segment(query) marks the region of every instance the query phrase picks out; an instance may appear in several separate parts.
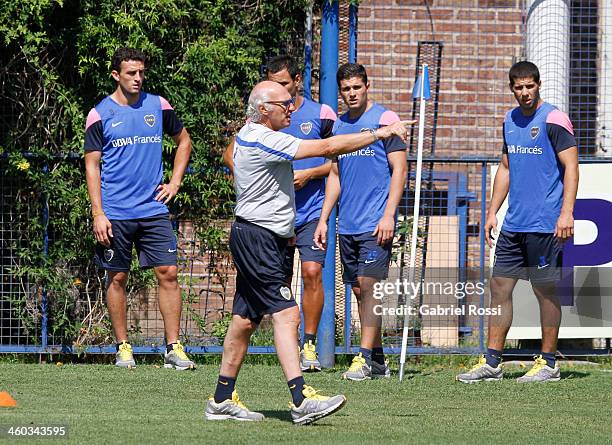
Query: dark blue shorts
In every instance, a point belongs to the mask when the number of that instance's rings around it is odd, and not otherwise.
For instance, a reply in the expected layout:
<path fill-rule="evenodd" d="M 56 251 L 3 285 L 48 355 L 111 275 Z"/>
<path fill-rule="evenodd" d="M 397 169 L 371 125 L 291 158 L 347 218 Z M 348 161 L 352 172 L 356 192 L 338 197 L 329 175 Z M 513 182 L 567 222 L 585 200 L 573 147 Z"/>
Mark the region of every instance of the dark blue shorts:
<path fill-rule="evenodd" d="M 297 305 L 287 284 L 288 279 L 291 275 L 291 270 L 287 258 L 287 246 L 289 239 L 280 237 L 268 230 L 239 218 L 232 225 L 229 245 L 237 272 L 236 285 L 236 291 L 233 303 L 232 313 L 249 319 L 259 324 L 264 315 L 272 314 Z"/>
<path fill-rule="evenodd" d="M 529 233 L 501 231 L 496 243 L 494 264 L 492 273 L 492 277 L 504 277 L 530 280 L 534 285 L 544 284 L 549 285 L 557 282 L 561 279 L 562 256 L 562 247 L 553 233 Z"/>
<path fill-rule="evenodd" d="M 382 246 L 377 244 L 377 237 L 368 232 L 363 234 L 353 235 L 339 235 L 339 243 L 341 260 L 343 267 L 343 282 L 347 284 L 352 284 L 356 283 L 359 276 L 381 279 L 386 279 L 388 275 L 389 264 L 391 256 L 392 243 L 390 242 Z"/>
<path fill-rule="evenodd" d="M 132 260 L 132 247 L 136 247 L 141 268 L 150 268 L 160 266 L 175 266 L 177 262 L 177 241 L 168 215 L 161 215 L 148 218 L 128 220 L 111 220 L 113 237 L 111 241 L 111 246 L 107 248 L 98 243 L 96 247 L 94 259 L 98 266 L 106 270 L 117 271 L 129 271 Z"/>
<path fill-rule="evenodd" d="M 312 261 L 324 265 L 326 254 L 326 250 L 317 248 L 313 241 L 314 235 L 319 219 L 315 219 L 299 227 L 295 227 L 296 239 L 296 246 L 299 251 L 300 257 L 300 261 L 303 262 Z"/>

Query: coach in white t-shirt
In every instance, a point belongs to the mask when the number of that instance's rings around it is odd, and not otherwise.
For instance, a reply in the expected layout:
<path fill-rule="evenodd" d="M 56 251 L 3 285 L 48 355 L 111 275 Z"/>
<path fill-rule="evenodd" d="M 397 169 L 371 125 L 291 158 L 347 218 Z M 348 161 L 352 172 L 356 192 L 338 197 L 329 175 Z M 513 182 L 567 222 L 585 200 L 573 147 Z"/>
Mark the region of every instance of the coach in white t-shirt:
<path fill-rule="evenodd" d="M 333 157 L 360 149 L 381 139 L 398 136 L 405 140 L 407 135 L 406 125 L 414 122 L 400 122 L 375 130 L 318 140 L 302 140 L 278 131 L 290 125 L 291 114 L 295 109 L 294 100 L 285 88 L 276 82 L 264 81 L 255 86 L 251 93 L 247 112 L 248 122 L 238 133 L 233 151 L 234 173 L 236 196 L 236 220 L 232 225 L 230 247 L 237 272 L 236 289 L 232 311 L 233 317 L 224 342 L 224 351 L 215 395 L 209 399 L 205 417 L 210 420 L 263 420 L 263 415 L 249 410 L 240 401 L 234 388 L 239 370 L 247 350 L 250 338 L 265 314 L 271 314 L 274 331 L 275 347 L 292 396 L 292 420 L 297 424 L 311 423 L 340 409 L 347 402 L 344 396 L 325 397 L 318 394 L 312 387 L 305 385 L 299 361 L 297 336 L 300 314 L 287 283 L 291 265 L 285 261 L 288 242 L 294 236 L 295 206 L 292 161 L 312 157 Z"/>

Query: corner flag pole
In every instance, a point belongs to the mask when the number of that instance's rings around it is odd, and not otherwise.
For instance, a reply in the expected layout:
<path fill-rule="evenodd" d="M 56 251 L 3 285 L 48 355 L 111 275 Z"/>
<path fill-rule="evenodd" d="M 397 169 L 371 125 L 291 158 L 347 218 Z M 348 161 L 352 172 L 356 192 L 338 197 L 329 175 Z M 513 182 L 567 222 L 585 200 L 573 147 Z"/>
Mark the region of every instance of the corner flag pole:
<path fill-rule="evenodd" d="M 420 206 L 421 174 L 425 124 L 425 102 L 431 98 L 429 77 L 427 64 L 423 64 L 421 76 L 418 78 L 413 90 L 413 97 L 420 98 L 419 123 L 418 141 L 417 148 L 417 160 L 415 182 L 415 191 L 411 239 L 411 245 L 409 269 L 409 282 L 413 283 L 415 278 L 416 256 L 416 252 L 418 236 L 418 225 Z M 400 382 L 403 380 L 406 357 L 408 332 L 408 323 L 409 317 L 405 315 L 404 321 L 400 361 L 400 367 L 399 378 Z M 411 296 L 410 301 L 416 296 Z M 414 290 L 414 285 L 410 287 Z M 404 304 L 410 304 L 408 301 Z"/>

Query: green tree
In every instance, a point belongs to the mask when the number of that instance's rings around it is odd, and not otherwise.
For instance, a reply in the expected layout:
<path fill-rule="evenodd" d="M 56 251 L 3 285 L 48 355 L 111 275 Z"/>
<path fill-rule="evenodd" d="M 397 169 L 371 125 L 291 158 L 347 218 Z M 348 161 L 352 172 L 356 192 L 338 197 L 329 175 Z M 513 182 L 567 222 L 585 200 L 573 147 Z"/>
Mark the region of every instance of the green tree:
<path fill-rule="evenodd" d="M 192 136 L 194 147 L 189 173 L 174 204 L 173 212 L 179 217 L 193 220 L 198 230 L 200 248 L 224 252 L 225 236 L 213 222 L 230 214 L 234 190 L 221 168 L 220 154 L 229 136 L 243 119 L 244 97 L 259 77 L 260 66 L 268 55 L 285 51 L 300 56 L 306 0 L 282 0 L 250 3 L 236 0 L 135 0 L 128 2 L 113 0 L 22 0 L 0 3 L 0 154 L 0 171 L 18 190 L 10 208 L 14 218 L 10 229 L 19 236 L 6 247 L 19 259 L 11 267 L 12 274 L 22 280 L 20 297 L 10 297 L 12 307 L 21 316 L 23 325 L 34 338 L 40 322 L 39 306 L 43 287 L 48 291 L 50 324 L 55 341 L 84 343 L 108 340 L 108 328 L 105 324 L 100 282 L 90 264 L 94 245 L 82 161 L 85 117 L 89 109 L 115 88 L 110 72 L 110 56 L 119 46 L 134 46 L 144 51 L 151 60 L 144 89 L 168 98 Z M 132 295 L 151 285 L 151 274 L 134 273 L 130 282 Z M 165 141 L 165 171 L 171 171 L 173 143 Z M 49 233 L 49 252 L 44 252 L 43 233 Z M 48 221 L 42 217 L 44 207 L 48 207 Z"/>

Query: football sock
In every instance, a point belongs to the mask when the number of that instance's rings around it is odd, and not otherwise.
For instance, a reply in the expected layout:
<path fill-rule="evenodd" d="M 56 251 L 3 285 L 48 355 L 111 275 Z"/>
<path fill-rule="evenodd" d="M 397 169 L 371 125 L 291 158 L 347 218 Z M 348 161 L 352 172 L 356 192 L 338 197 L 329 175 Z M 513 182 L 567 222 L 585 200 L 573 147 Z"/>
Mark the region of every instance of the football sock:
<path fill-rule="evenodd" d="M 372 360 L 372 352 L 374 352 L 370 349 L 362 348 L 360 346 L 359 352 L 365 359 L 367 364 L 370 365 Z"/>
<path fill-rule="evenodd" d="M 293 403 L 296 407 L 300 406 L 304 399 L 303 390 L 305 383 L 303 376 L 299 376 L 287 382 L 289 388 L 292 396 Z"/>
<path fill-rule="evenodd" d="M 547 365 L 548 366 L 554 369 L 556 364 L 556 360 L 555 353 L 553 352 L 541 352 L 541 354 L 542 358 L 546 361 Z"/>
<path fill-rule="evenodd" d="M 373 361 L 379 364 L 384 365 L 385 361 L 385 357 L 384 355 L 383 348 L 381 347 L 374 347 L 372 350 L 372 361 Z"/>
<path fill-rule="evenodd" d="M 504 352 L 489 348 L 488 348 L 486 353 L 485 355 L 486 363 L 490 366 L 494 368 L 497 368 L 501 362 L 503 353 Z"/>
<path fill-rule="evenodd" d="M 214 396 L 214 402 L 219 403 L 232 398 L 232 394 L 235 388 L 236 380 L 235 378 L 231 378 L 220 375 L 219 376 Z"/>
<path fill-rule="evenodd" d="M 312 334 L 306 334 L 305 332 L 303 339 L 303 341 L 302 346 L 308 343 L 308 341 L 312 341 L 310 342 L 314 345 L 316 341 L 316 335 Z"/>

